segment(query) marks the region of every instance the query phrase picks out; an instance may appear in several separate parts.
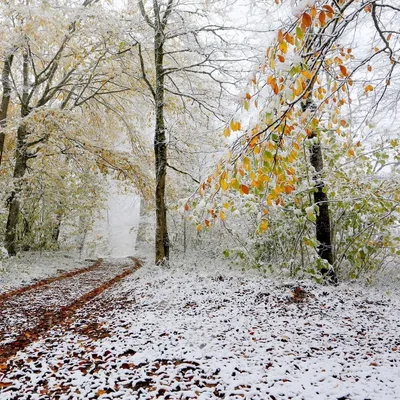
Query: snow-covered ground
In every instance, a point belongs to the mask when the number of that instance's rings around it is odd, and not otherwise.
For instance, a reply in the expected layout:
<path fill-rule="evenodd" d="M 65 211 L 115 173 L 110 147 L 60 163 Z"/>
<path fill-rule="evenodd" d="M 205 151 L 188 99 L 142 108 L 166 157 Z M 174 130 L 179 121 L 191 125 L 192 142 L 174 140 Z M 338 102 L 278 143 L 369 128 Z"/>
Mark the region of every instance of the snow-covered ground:
<path fill-rule="evenodd" d="M 22 252 L 16 257 L 7 258 L 0 261 L 0 294 L 9 291 L 31 284 L 36 281 L 67 272 L 86 267 L 93 264 L 94 260 L 86 259 L 82 259 L 78 253 L 64 251 L 56 252 L 31 252 Z"/>
<path fill-rule="evenodd" d="M 1 399 L 89 399 L 93 398 L 116 399 L 273 399 L 400 400 L 400 293 L 343 284 L 336 288 L 318 286 L 310 282 L 272 280 L 254 271 L 241 271 L 227 262 L 208 259 L 198 256 L 188 259 L 182 259 L 166 269 L 149 264 L 102 294 L 78 312 L 76 320 L 68 327 L 56 327 L 43 339 L 33 344 L 17 355 L 5 377 Z M 91 333 L 87 326 L 97 326 Z"/>

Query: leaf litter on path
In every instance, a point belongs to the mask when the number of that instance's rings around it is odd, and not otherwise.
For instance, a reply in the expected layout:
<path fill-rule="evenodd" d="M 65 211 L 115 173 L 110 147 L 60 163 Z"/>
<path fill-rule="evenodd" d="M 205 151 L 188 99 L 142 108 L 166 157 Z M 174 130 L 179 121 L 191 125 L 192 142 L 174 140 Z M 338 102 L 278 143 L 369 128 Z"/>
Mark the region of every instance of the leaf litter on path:
<path fill-rule="evenodd" d="M 5 295 L 4 300 L 0 302 L 0 359 L 2 363 L 18 351 L 34 341 L 54 325 L 62 323 L 80 307 L 109 287 L 134 271 L 141 263 L 137 260 L 128 260 L 123 264 L 119 264 L 107 262 L 103 263 L 101 259 L 91 267 L 65 274 L 49 279 L 44 280 L 32 285 Z"/>

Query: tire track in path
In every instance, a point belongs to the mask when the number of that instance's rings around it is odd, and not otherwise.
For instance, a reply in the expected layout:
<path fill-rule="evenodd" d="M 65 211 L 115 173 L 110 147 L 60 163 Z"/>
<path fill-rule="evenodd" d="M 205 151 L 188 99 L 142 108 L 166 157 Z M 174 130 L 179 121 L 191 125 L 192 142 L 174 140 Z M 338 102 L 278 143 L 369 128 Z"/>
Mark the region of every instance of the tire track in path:
<path fill-rule="evenodd" d="M 55 276 L 40 280 L 32 284 L 7 292 L 0 294 L 0 306 L 2 306 L 2 303 L 12 297 L 41 287 L 49 284 L 53 282 L 72 277 L 78 275 L 82 273 L 88 272 L 93 270 L 101 265 L 103 260 L 100 258 L 95 261 L 92 265 Z"/>
<path fill-rule="evenodd" d="M 55 325 L 67 323 L 77 310 L 108 288 L 114 285 L 125 277 L 141 267 L 141 261 L 132 257 L 121 263 L 106 262 L 102 261 L 94 268 L 59 279 L 50 277 L 50 283 L 42 284 L 9 296 L 0 303 L 0 376 L 7 368 L 6 361 L 16 353 L 35 341 Z"/>

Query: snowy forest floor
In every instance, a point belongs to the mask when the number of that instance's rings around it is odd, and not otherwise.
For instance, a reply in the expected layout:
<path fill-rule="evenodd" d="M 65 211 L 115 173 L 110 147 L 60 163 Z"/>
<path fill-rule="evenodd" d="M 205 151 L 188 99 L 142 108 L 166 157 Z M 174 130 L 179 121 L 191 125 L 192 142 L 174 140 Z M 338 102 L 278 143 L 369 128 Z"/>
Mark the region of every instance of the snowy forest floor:
<path fill-rule="evenodd" d="M 176 261 L 168 268 L 157 267 L 148 262 L 138 270 L 139 263 L 131 259 L 99 261 L 91 267 L 86 263 L 83 271 L 68 274 L 63 272 L 60 279 L 35 282 L 29 290 L 9 292 L 15 285 L 0 293 L 0 400 L 61 399 L 273 399 L 400 400 L 400 297 L 398 291 L 342 284 L 337 287 L 323 287 L 308 281 L 299 282 L 280 279 L 269 279 L 256 271 L 243 271 L 227 262 L 212 260 L 197 256 Z M 55 267 L 53 273 L 60 276 Z"/>

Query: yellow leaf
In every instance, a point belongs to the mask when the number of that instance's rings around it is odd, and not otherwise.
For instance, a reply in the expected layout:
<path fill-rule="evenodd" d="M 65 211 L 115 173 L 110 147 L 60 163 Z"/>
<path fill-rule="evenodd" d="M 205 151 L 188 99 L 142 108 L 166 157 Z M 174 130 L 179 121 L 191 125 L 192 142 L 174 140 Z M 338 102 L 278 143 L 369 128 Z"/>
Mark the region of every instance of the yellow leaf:
<path fill-rule="evenodd" d="M 268 221 L 266 219 L 262 219 L 260 225 L 259 229 L 261 230 L 259 231 L 265 232 L 263 231 L 267 230 L 268 226 Z"/>
<path fill-rule="evenodd" d="M 278 45 L 280 51 L 285 54 L 287 52 L 288 48 L 287 42 L 283 41 L 280 44 L 279 42 L 279 47 Z"/>
<path fill-rule="evenodd" d="M 223 206 L 225 209 L 229 209 L 229 203 L 227 202 L 226 201 L 223 205 Z"/>
<path fill-rule="evenodd" d="M 238 190 L 240 186 L 239 187 L 239 183 L 237 179 L 235 178 L 233 178 L 230 183 L 230 187 L 234 189 L 237 189 Z"/>
<path fill-rule="evenodd" d="M 220 211 L 220 218 L 223 222 L 225 219 L 225 213 L 222 211 Z"/>
<path fill-rule="evenodd" d="M 371 85 L 367 85 L 365 88 L 365 92 L 367 93 L 374 90 L 373 86 Z"/>
<path fill-rule="evenodd" d="M 243 168 L 248 171 L 250 170 L 250 161 L 249 157 L 245 157 L 243 160 Z"/>
<path fill-rule="evenodd" d="M 311 79 L 313 76 L 312 72 L 304 70 L 301 73 L 302 75 L 308 79 Z"/>
<path fill-rule="evenodd" d="M 355 155 L 355 153 L 353 149 L 349 149 L 347 152 L 347 155 L 350 157 L 354 157 Z"/>
<path fill-rule="evenodd" d="M 225 192 L 229 187 L 229 186 L 226 180 L 224 179 L 222 180 L 221 181 L 221 187 Z"/>
<path fill-rule="evenodd" d="M 223 130 L 223 134 L 225 137 L 229 137 L 231 133 L 230 129 L 228 127 Z"/>
<path fill-rule="evenodd" d="M 230 122 L 230 126 L 232 130 L 233 131 L 237 131 L 241 129 L 241 126 L 240 122 L 236 121 L 231 120 L 233 121 Z"/>

